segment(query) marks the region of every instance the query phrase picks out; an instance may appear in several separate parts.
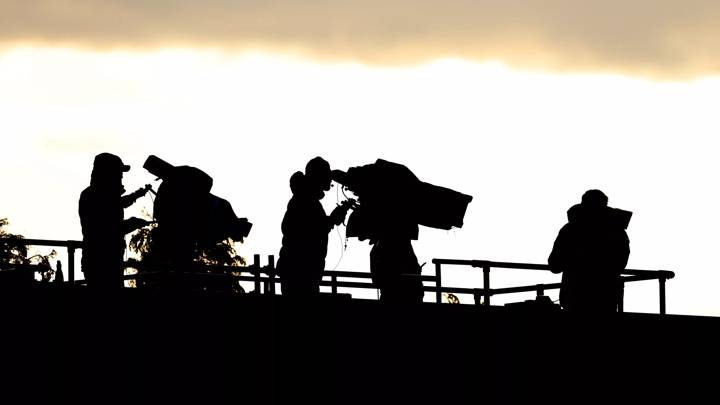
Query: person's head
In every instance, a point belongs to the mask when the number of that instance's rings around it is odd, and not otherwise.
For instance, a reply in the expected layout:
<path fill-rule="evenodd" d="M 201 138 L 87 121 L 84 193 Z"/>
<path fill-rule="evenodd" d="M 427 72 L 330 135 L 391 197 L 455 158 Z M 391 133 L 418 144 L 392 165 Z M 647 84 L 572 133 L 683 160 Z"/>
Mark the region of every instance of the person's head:
<path fill-rule="evenodd" d="M 326 191 L 330 190 L 331 182 L 331 172 L 329 163 L 320 157 L 315 157 L 308 162 L 305 169 L 305 177 L 306 183 L 310 188 L 321 191 Z"/>
<path fill-rule="evenodd" d="M 297 171 L 291 177 L 289 182 L 291 190 L 293 194 L 300 194 L 304 187 L 305 176 L 303 172 Z"/>
<path fill-rule="evenodd" d="M 99 184 L 103 184 L 117 183 L 122 181 L 123 173 L 130 171 L 130 166 L 124 164 L 120 158 L 120 157 L 110 153 L 101 153 L 95 156 L 91 178 L 91 183 Z"/>
<path fill-rule="evenodd" d="M 596 189 L 592 189 L 585 192 L 582 197 L 581 204 L 587 208 L 596 209 L 600 209 L 608 206 L 608 197 L 601 191 Z"/>

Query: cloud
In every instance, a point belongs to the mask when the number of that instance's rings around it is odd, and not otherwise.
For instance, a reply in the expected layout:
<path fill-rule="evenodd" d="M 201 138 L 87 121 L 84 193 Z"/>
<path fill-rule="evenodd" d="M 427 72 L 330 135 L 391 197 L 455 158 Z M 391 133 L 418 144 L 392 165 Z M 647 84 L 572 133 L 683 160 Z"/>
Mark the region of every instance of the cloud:
<path fill-rule="evenodd" d="M 715 0 L 421 0 L 173 0 L 0 0 L 0 44 L 7 46 L 20 43 L 97 47 L 148 48 L 171 46 L 210 47 L 232 49 L 262 49 L 297 52 L 323 58 L 385 64 L 415 63 L 442 57 L 458 57 L 479 60 L 499 60 L 516 67 L 571 71 L 604 71 L 670 78 L 710 75 L 720 73 L 720 3 Z"/>

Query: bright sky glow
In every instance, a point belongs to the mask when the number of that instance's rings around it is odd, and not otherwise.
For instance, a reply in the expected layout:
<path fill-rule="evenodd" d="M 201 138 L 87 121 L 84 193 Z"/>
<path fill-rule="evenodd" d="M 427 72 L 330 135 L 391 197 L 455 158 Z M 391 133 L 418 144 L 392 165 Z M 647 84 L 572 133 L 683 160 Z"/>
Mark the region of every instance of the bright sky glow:
<path fill-rule="evenodd" d="M 631 239 L 630 268 L 675 270 L 677 277 L 668 283 L 668 311 L 674 313 L 720 316 L 720 299 L 715 290 L 720 283 L 714 253 L 720 245 L 720 194 L 717 187 L 718 160 L 715 140 L 720 133 L 716 107 L 720 101 L 720 77 L 683 82 L 659 82 L 613 75 L 542 73 L 513 70 L 500 64 L 449 59 L 388 69 L 347 63 L 334 64 L 259 52 L 230 53 L 181 49 L 141 52 L 93 52 L 70 49 L 24 47 L 0 51 L 0 217 L 10 218 L 11 230 L 32 238 L 81 239 L 76 199 L 88 183 L 94 155 L 105 150 L 119 155 L 134 168 L 124 180 L 128 191 L 154 180 L 141 166 L 150 153 L 174 163 L 197 166 L 215 178 L 214 193 L 231 201 L 236 212 L 256 225 L 241 251 L 245 256 L 277 254 L 280 246 L 280 222 L 290 195 L 288 178 L 318 154 L 340 169 L 370 163 L 379 157 L 408 165 L 422 180 L 473 195 L 463 228 L 448 232 L 423 228 L 415 249 L 421 263 L 440 257 L 544 263 L 567 211 L 588 188 L 600 188 L 610 197 L 610 205 L 635 212 L 628 231 Z M 626 310 L 657 312 L 657 286 L 652 281 L 626 288 Z M 351 239 L 337 269 L 367 271 L 368 245 Z M 559 276 L 539 276 L 520 271 L 504 274 L 493 273 L 494 286 L 557 281 Z M 341 235 L 331 236 L 327 266 L 331 270 L 340 259 Z M 480 286 L 479 275 L 459 272 L 450 283 Z M 153 203 L 147 198 L 125 214 L 136 215 L 143 204 L 149 211 Z M 338 199 L 333 188 L 325 200 L 329 210 Z"/>

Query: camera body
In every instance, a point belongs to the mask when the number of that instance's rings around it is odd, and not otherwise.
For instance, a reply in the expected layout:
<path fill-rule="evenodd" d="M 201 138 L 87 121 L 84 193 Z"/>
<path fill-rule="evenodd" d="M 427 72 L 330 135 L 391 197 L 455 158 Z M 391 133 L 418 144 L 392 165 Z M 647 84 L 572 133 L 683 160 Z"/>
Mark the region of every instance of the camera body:
<path fill-rule="evenodd" d="M 353 192 L 358 198 L 359 202 L 348 220 L 347 236 L 362 239 L 376 240 L 389 237 L 415 240 L 418 236 L 418 225 L 448 230 L 454 227 L 462 227 L 468 204 L 472 201 L 472 197 L 450 189 L 433 185 L 419 180 L 406 166 L 380 159 L 374 163 L 363 166 L 353 167 L 344 172 L 336 170 L 332 172 L 332 178 Z"/>
<path fill-rule="evenodd" d="M 193 236 L 195 242 L 210 244 L 219 242 L 229 237 L 238 242 L 248 235 L 253 225 L 245 218 L 240 218 L 236 216 L 229 202 L 210 193 L 213 183 L 213 179 L 200 169 L 188 166 L 174 166 L 152 154 L 142 166 L 152 174 L 163 180 L 157 192 L 154 207 L 154 215 L 159 228 L 164 228 L 170 231 Z"/>

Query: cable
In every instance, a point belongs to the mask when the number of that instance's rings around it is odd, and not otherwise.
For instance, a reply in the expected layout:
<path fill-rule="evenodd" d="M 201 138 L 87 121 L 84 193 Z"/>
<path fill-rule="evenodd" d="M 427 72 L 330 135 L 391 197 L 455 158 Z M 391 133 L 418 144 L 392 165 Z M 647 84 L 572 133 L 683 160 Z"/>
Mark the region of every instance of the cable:
<path fill-rule="evenodd" d="M 343 240 L 342 236 L 340 232 L 339 225 L 336 229 L 339 238 L 340 244 L 340 257 L 338 261 L 332 270 L 333 271 L 335 271 L 339 266 L 344 256 L 344 252 L 346 248 L 347 238 L 345 240 L 345 244 L 343 248 Z"/>
<path fill-rule="evenodd" d="M 153 211 L 151 217 L 154 221 L 154 212 L 155 196 L 157 195 L 154 189 L 151 188 L 147 194 L 150 198 L 152 202 Z"/>
<path fill-rule="evenodd" d="M 340 225 L 336 226 L 336 231 L 338 235 L 340 243 L 340 257 L 337 262 L 332 271 L 335 271 L 339 266 L 344 256 L 344 252 L 347 248 L 347 236 L 343 242 L 343 238 L 340 232 Z M 340 189 L 342 189 L 342 192 L 346 200 L 348 199 L 344 191 L 344 186 L 340 185 L 340 187 L 336 188 L 336 203 L 339 207 L 340 203 L 339 198 Z M 345 226 L 344 222 L 340 224 Z"/>

